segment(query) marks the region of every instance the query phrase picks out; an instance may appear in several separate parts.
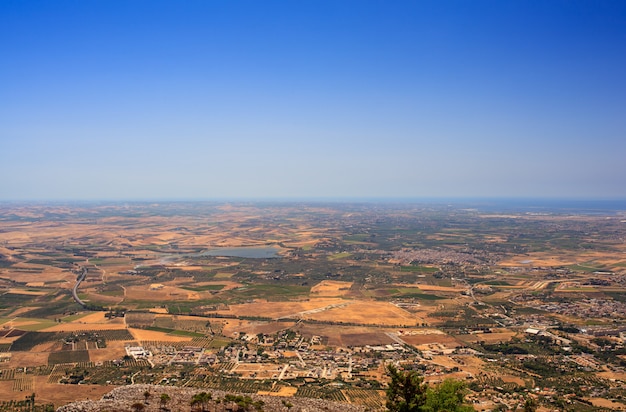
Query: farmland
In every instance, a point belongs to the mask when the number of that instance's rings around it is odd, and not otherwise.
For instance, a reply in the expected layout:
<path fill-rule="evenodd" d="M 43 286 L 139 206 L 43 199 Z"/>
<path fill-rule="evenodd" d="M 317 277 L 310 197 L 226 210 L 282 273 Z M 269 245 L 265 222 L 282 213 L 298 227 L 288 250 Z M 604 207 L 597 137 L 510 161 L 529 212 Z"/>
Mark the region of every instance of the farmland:
<path fill-rule="evenodd" d="M 233 204 L 197 203 L 63 205 L 3 205 L 0 211 L 0 388 L 1 398 L 22 402 L 27 391 L 35 391 L 38 401 L 58 404 L 79 398 L 76 384 L 87 385 L 94 396 L 113 386 L 137 383 L 196 387 L 248 393 L 282 391 L 298 397 L 312 397 L 361 404 L 375 410 L 382 407 L 381 391 L 386 386 L 385 363 L 416 367 L 432 384 L 449 377 L 467 381 L 476 402 L 517 408 L 529 393 L 543 405 L 560 403 L 582 408 L 588 398 L 596 405 L 624 405 L 626 309 L 626 214 L 617 212 L 503 210 L 411 204 Z M 82 304 L 72 297 L 72 289 L 81 278 L 77 293 Z"/>

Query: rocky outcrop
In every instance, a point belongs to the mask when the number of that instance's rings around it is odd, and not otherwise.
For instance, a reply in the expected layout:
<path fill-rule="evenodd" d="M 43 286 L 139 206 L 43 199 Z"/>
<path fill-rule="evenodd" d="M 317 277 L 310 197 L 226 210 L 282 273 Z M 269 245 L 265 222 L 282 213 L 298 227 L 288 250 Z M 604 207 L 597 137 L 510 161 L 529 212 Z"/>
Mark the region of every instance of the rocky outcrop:
<path fill-rule="evenodd" d="M 105 395 L 99 400 L 78 401 L 58 408 L 56 412 L 110 412 L 133 411 L 132 405 L 139 403 L 144 404 L 143 412 L 163 412 L 168 410 L 172 412 L 191 411 L 190 402 L 194 395 L 204 391 L 211 394 L 212 400 L 208 402 L 206 410 L 211 411 L 222 411 L 237 410 L 235 403 L 224 401 L 224 397 L 229 393 L 218 390 L 149 385 L 129 385 L 117 388 Z M 319 411 L 336 412 L 364 412 L 369 410 L 362 406 L 316 399 L 296 397 L 265 396 L 250 394 L 229 394 L 234 395 L 249 396 L 254 401 L 263 401 L 263 411 L 268 412 L 288 411 L 293 412 L 315 412 Z M 165 393 L 171 398 L 165 405 L 165 409 L 161 409 L 160 396 Z M 143 395 L 147 392 L 151 393 L 148 398 Z M 250 408 L 251 412 L 256 409 Z"/>

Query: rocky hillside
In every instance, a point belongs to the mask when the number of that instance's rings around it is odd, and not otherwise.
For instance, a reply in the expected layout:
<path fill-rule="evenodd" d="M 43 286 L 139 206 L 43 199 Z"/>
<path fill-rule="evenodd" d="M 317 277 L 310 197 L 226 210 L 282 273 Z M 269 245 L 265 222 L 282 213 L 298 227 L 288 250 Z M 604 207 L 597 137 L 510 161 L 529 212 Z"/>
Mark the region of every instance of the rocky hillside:
<path fill-rule="evenodd" d="M 133 404 L 144 404 L 142 412 L 161 412 L 168 410 L 175 412 L 192 410 L 190 404 L 193 396 L 204 390 L 193 388 L 184 388 L 148 385 L 131 385 L 120 387 L 103 396 L 102 400 L 92 401 L 79 401 L 58 408 L 56 412 L 111 412 L 134 411 Z M 368 410 L 362 406 L 327 401 L 318 399 L 252 395 L 254 394 L 237 394 L 243 397 L 249 397 L 253 401 L 263 405 L 262 410 L 266 412 L 314 412 L 318 411 L 337 412 L 364 412 Z M 206 411 L 219 411 L 238 410 L 235 402 L 223 400 L 229 394 L 221 391 L 206 389 L 205 391 L 210 394 L 212 399 L 206 403 Z M 160 399 L 162 394 L 167 394 L 170 398 L 165 405 L 166 409 L 162 409 Z M 248 410 L 253 411 L 258 410 L 252 406 Z M 148 391 L 150 395 L 146 399 L 145 395 Z"/>

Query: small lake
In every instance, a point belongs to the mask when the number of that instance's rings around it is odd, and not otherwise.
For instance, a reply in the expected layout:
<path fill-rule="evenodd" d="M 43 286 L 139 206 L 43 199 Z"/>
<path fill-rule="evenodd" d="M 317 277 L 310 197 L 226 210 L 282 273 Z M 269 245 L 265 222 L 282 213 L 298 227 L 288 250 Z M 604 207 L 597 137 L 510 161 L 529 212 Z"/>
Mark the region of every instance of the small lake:
<path fill-rule="evenodd" d="M 275 258 L 280 257 L 278 254 L 279 248 L 267 246 L 265 247 L 228 247 L 211 249 L 207 251 L 200 253 L 199 256 L 217 256 L 230 257 L 253 258 L 258 259 Z"/>

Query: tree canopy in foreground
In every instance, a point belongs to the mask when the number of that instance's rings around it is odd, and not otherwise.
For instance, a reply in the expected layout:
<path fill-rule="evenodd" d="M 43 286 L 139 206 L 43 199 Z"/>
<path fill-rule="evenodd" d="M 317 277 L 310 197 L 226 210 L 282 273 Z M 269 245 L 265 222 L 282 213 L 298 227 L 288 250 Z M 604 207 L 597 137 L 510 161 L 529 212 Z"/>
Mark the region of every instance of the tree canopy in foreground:
<path fill-rule="evenodd" d="M 429 388 L 423 381 L 423 377 L 415 371 L 407 370 L 398 370 L 394 365 L 389 365 L 387 369 L 391 379 L 387 392 L 387 397 L 386 406 L 389 411 L 394 412 L 434 412 L 438 411 L 457 412 L 465 412 L 475 410 L 469 405 L 465 404 L 465 397 L 467 390 L 464 382 L 452 379 L 448 379 L 433 388 Z"/>

